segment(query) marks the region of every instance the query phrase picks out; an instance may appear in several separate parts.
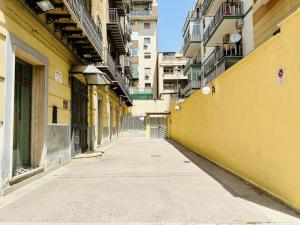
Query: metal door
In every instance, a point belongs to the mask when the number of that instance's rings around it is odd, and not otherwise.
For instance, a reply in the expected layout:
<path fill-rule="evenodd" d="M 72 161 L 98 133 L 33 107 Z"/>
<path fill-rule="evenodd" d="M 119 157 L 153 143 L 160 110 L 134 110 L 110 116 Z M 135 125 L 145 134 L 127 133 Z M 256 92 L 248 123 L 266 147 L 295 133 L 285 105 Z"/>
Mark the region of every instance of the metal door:
<path fill-rule="evenodd" d="M 72 136 L 74 136 L 75 154 L 86 152 L 88 147 L 87 139 L 88 127 L 88 92 L 87 85 L 80 81 L 73 77 L 72 82 Z"/>
<path fill-rule="evenodd" d="M 32 66 L 26 63 L 19 59 L 16 59 L 15 70 L 15 81 L 14 104 L 14 125 L 13 148 L 13 171 L 14 175 L 17 175 L 28 170 L 31 165 L 31 115 L 32 93 Z"/>
<path fill-rule="evenodd" d="M 150 135 L 151 139 L 165 139 L 167 136 L 167 118 L 165 117 L 150 117 Z"/>

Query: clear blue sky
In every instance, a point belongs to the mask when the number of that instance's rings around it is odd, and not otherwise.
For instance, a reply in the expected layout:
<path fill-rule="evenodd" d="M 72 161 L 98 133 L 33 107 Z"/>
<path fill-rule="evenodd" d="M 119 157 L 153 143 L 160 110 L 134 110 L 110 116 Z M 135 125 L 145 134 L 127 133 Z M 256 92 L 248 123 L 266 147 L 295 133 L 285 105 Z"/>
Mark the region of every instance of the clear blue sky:
<path fill-rule="evenodd" d="M 181 49 L 183 41 L 182 34 L 182 28 L 188 11 L 193 7 L 195 0 L 158 0 L 159 10 L 158 33 L 159 47 L 159 51 L 178 51 Z"/>

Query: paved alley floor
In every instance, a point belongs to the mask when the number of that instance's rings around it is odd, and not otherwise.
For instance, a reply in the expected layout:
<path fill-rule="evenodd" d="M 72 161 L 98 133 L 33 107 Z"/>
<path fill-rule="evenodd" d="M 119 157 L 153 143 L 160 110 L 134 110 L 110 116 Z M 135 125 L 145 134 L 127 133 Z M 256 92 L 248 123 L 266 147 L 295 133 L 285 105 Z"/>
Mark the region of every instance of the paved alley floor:
<path fill-rule="evenodd" d="M 240 224 L 299 224 L 300 216 L 229 173 L 173 142 L 164 140 L 157 140 L 149 142 L 141 138 L 129 138 L 120 140 L 106 148 L 102 159 L 91 161 L 72 162 L 58 169 L 14 192 L 0 198 L 0 225 L 21 224 L 55 224 L 59 225 L 72 224 L 76 225 L 87 224 L 152 224 Z"/>

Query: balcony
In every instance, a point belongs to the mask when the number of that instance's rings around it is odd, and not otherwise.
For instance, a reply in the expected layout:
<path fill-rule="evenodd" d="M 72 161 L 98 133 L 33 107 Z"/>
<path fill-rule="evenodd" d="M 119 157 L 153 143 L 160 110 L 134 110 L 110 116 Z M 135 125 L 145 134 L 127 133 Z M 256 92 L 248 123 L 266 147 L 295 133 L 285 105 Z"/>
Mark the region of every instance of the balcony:
<path fill-rule="evenodd" d="M 205 31 L 203 37 L 203 41 L 205 46 L 215 46 L 219 43 L 223 43 L 223 38 L 231 33 L 238 33 L 242 27 L 243 25 L 238 23 L 239 19 L 242 19 L 244 14 L 243 5 L 244 4 L 240 2 L 234 3 L 227 3 L 223 2 L 217 12 L 213 18 L 210 24 Z"/>
<path fill-rule="evenodd" d="M 131 76 L 132 76 L 132 71 L 130 57 L 125 57 L 124 60 L 124 65 L 125 73 Z"/>
<path fill-rule="evenodd" d="M 192 80 L 184 87 L 186 88 L 182 89 L 180 94 L 183 96 L 187 97 L 199 89 L 201 89 L 202 88 L 201 83 L 201 81 L 199 80 Z"/>
<path fill-rule="evenodd" d="M 187 62 L 187 64 L 186 64 L 183 72 L 186 77 L 188 74 L 192 74 L 194 72 L 192 71 L 197 71 L 201 72 L 201 63 L 196 62 L 192 59 L 190 58 Z"/>
<path fill-rule="evenodd" d="M 151 15 L 151 11 L 149 10 L 131 10 L 130 13 L 131 15 L 136 16 L 147 16 Z"/>
<path fill-rule="evenodd" d="M 202 7 L 202 12 L 204 16 L 214 16 L 222 3 L 225 1 L 223 0 L 204 0 Z"/>
<path fill-rule="evenodd" d="M 200 20 L 194 20 L 196 21 L 191 21 L 189 25 L 185 34 L 184 39 L 183 55 L 186 57 L 192 57 L 199 51 L 201 47 L 202 37 L 200 30 Z"/>
<path fill-rule="evenodd" d="M 101 31 L 99 26 L 98 28 L 93 19 L 92 19 L 84 1 L 82 0 L 58 0 L 52 3 L 53 9 L 48 11 L 43 11 L 37 4 L 37 0 L 18 0 L 35 16 L 44 26 L 51 33 L 67 48 L 80 58 L 84 63 L 98 62 L 103 59 Z"/>
<path fill-rule="evenodd" d="M 117 65 L 115 61 L 112 57 L 108 50 L 109 49 L 104 49 L 104 61 L 100 64 L 96 64 L 97 68 L 101 70 L 102 72 L 106 73 L 107 77 L 113 82 L 113 90 L 119 95 L 121 95 L 127 98 L 129 103 L 127 104 L 132 104 L 131 101 L 129 91 L 129 86 L 124 75 L 120 73 L 121 72 L 117 69 Z"/>
<path fill-rule="evenodd" d="M 193 20 L 200 19 L 201 17 L 201 16 L 200 12 L 195 12 L 194 10 L 190 10 L 185 20 L 184 26 L 183 27 L 182 32 L 184 35 L 188 27 L 191 20 Z"/>
<path fill-rule="evenodd" d="M 216 48 L 210 59 L 205 62 L 203 68 L 204 75 L 206 78 L 206 82 L 209 82 L 214 79 L 237 62 L 243 58 L 243 52 L 242 45 L 236 44 L 223 44 L 221 45 L 216 47 Z"/>
<path fill-rule="evenodd" d="M 132 99 L 135 100 L 152 100 L 153 98 L 153 88 L 149 87 L 142 88 L 138 87 L 132 87 L 130 93 Z"/>
<path fill-rule="evenodd" d="M 118 9 L 114 8 L 110 8 L 112 9 L 109 9 L 109 19 L 107 25 L 107 29 L 110 34 L 110 36 L 112 40 L 114 43 L 116 50 L 117 51 L 121 54 L 125 54 L 126 52 L 126 46 L 124 36 L 124 32 L 122 28 L 121 23 L 120 17 L 118 13 Z"/>
<path fill-rule="evenodd" d="M 118 13 L 121 16 L 126 16 L 126 9 L 129 2 L 130 1 L 122 0 L 113 0 L 115 7 L 116 9 L 117 7 Z"/>

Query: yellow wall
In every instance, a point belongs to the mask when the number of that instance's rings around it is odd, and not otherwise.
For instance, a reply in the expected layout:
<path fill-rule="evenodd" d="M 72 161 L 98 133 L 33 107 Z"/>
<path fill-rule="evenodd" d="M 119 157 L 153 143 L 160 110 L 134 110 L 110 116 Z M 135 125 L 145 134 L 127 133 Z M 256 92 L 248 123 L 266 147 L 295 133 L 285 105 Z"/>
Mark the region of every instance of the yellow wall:
<path fill-rule="evenodd" d="M 281 33 L 265 43 L 244 59 L 228 70 L 214 81 L 216 94 L 204 96 L 200 90 L 183 102 L 180 111 L 175 111 L 174 106 L 171 106 L 170 130 L 170 137 L 189 148 L 262 188 L 296 209 L 300 210 L 300 137 L 300 75 L 300 56 L 299 52 L 300 44 L 300 29 L 294 29 L 300 27 L 300 10 L 299 10 L 281 24 Z M 283 67 L 285 75 L 285 81 L 283 85 L 278 84 L 278 69 Z"/>
<path fill-rule="evenodd" d="M 78 65 L 78 62 L 74 55 L 64 47 L 39 23 L 36 20 L 28 11 L 23 9 L 21 5 L 16 1 L 4 0 L 0 2 L 0 14 L 1 16 L 0 33 L 5 38 L 8 32 L 14 35 L 21 40 L 27 45 L 32 48 L 37 52 L 38 52 L 49 60 L 48 71 L 47 71 L 49 79 L 48 80 L 48 123 L 52 123 L 52 106 L 58 106 L 58 124 L 70 124 L 71 116 L 70 109 L 71 111 L 71 91 L 69 81 L 69 70 L 73 64 Z M 55 70 L 59 70 L 63 75 L 63 82 L 61 83 L 55 81 Z M 63 109 L 63 100 L 68 100 L 68 109 Z M 0 48 L 1 52 L 4 52 L 3 47 L 0 42 Z M 0 62 L 1 66 L 6 65 L 2 62 Z M 1 92 L 1 84 L 0 86 L 0 94 Z M 0 105 L 1 103 L 1 96 L 0 98 Z"/>
<path fill-rule="evenodd" d="M 278 28 L 278 24 L 297 9 L 300 7 L 300 0 L 270 0 L 267 4 L 262 6 L 255 12 L 254 17 L 254 36 L 255 48 L 261 44 L 269 39 Z"/>

